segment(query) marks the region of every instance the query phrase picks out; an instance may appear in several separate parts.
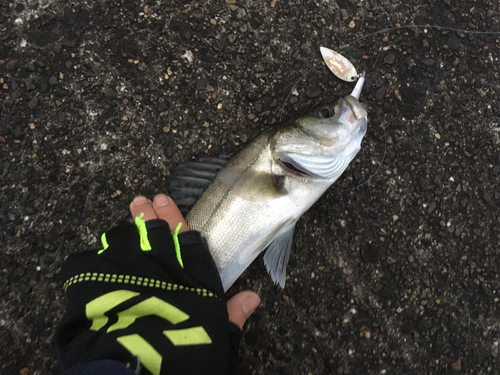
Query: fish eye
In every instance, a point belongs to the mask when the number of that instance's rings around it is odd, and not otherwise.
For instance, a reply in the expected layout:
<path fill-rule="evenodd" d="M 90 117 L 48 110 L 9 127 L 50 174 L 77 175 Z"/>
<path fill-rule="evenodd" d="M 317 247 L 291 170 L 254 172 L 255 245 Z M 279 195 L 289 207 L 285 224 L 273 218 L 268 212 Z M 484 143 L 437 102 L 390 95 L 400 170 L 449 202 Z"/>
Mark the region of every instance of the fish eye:
<path fill-rule="evenodd" d="M 329 108 L 325 107 L 324 107 L 320 109 L 319 112 L 320 117 L 325 118 L 329 118 L 330 116 L 330 112 Z"/>

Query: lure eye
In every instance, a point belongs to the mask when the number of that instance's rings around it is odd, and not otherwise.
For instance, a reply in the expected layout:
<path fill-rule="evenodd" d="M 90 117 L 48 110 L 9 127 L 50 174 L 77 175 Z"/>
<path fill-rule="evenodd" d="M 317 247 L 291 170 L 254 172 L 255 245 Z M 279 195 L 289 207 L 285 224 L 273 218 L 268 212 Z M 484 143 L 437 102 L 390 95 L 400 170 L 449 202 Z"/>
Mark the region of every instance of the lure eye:
<path fill-rule="evenodd" d="M 330 112 L 329 108 L 325 107 L 324 107 L 320 109 L 319 113 L 320 117 L 325 118 L 329 118 L 330 116 Z"/>

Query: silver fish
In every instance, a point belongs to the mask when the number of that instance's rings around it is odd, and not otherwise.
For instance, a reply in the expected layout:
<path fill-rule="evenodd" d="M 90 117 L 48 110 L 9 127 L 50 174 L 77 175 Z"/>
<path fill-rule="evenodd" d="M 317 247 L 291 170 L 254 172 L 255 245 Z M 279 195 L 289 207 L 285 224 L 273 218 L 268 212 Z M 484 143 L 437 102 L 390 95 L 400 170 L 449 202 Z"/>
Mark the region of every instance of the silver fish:
<path fill-rule="evenodd" d="M 322 107 L 315 115 L 302 117 L 265 131 L 221 167 L 215 165 L 215 170 L 221 168 L 206 190 L 196 202 L 186 217 L 190 229 L 199 231 L 206 240 L 221 276 L 225 292 L 260 253 L 268 248 L 264 258 L 265 264 L 274 282 L 284 288 L 286 275 L 286 267 L 290 254 L 294 229 L 298 220 L 340 176 L 360 149 L 362 139 L 367 129 L 367 113 L 365 107 L 358 101 L 364 79 L 359 79 L 353 94 L 338 100 L 335 105 Z M 194 174 L 179 177 L 185 184 L 176 191 L 199 190 L 196 184 L 207 185 L 210 180 L 202 175 L 207 172 L 202 169 L 192 169 Z"/>

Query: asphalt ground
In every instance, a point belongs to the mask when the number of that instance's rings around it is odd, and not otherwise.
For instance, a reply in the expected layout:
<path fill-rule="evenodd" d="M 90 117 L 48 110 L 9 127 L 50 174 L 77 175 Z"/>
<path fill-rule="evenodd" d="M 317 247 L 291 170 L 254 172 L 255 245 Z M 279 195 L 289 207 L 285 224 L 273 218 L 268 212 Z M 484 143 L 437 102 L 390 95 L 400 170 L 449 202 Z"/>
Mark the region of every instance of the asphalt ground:
<path fill-rule="evenodd" d="M 499 2 L 495 1 L 304 1 L 121 1 L 3 0 L 0 5 L 0 374 L 49 374 L 58 372 L 51 345 L 54 329 L 63 312 L 66 300 L 58 276 L 64 258 L 71 253 L 97 247 L 102 232 L 128 219 L 128 205 L 135 195 L 153 196 L 168 189 L 166 179 L 177 161 L 186 161 L 199 154 L 233 154 L 265 128 L 348 94 L 354 85 L 336 79 L 321 62 L 320 45 L 342 52 L 368 79 L 361 99 L 370 105 L 368 130 L 361 151 L 340 180 L 298 221 L 285 289 L 272 284 L 259 257 L 229 292 L 229 296 L 244 288 L 258 291 L 263 303 L 247 324 L 241 350 L 240 374 L 500 374 L 500 84 Z"/>

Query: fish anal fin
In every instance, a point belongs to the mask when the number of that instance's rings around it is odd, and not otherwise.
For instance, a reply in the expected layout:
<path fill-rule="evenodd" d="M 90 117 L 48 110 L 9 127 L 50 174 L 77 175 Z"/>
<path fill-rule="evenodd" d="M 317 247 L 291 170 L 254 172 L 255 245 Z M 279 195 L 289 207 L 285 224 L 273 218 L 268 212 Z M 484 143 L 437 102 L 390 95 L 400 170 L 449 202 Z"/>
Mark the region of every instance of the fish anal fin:
<path fill-rule="evenodd" d="M 286 277 L 286 268 L 290 255 L 296 221 L 286 226 L 284 226 L 275 239 L 270 245 L 264 256 L 264 262 L 271 277 L 274 282 L 284 288 Z"/>

